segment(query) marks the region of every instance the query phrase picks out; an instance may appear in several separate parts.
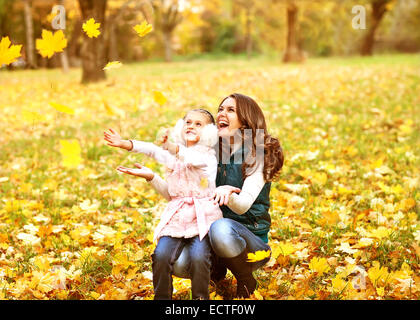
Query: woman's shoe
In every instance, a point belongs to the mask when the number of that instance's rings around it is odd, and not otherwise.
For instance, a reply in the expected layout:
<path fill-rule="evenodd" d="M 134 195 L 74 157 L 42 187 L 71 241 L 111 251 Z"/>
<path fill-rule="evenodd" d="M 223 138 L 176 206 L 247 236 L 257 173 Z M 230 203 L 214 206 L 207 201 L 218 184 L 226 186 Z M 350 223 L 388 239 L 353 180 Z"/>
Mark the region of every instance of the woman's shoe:
<path fill-rule="evenodd" d="M 246 261 L 247 259 L 247 250 L 244 250 L 241 254 L 233 258 L 221 258 L 225 266 L 229 269 L 235 277 L 237 281 L 237 288 L 236 297 L 241 298 L 248 298 L 254 292 L 256 288 L 257 282 L 253 276 L 252 271 L 252 264 Z"/>
<path fill-rule="evenodd" d="M 220 281 L 224 279 L 226 275 L 227 271 L 227 268 L 219 262 L 218 264 L 213 267 L 212 265 L 210 276 L 211 281 L 215 282 L 215 283 Z"/>

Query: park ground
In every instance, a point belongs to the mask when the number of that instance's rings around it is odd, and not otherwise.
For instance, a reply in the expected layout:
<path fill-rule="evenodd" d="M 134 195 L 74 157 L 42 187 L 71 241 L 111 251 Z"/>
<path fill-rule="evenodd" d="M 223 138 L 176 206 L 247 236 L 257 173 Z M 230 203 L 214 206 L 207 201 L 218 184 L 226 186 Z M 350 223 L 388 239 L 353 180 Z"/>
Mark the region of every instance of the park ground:
<path fill-rule="evenodd" d="M 279 179 L 272 183 L 270 212 L 273 221 L 268 241 L 272 249 L 271 260 L 256 273 L 259 287 L 251 299 L 420 299 L 419 261 L 420 257 L 420 153 L 420 59 L 418 55 L 384 55 L 365 58 L 313 58 L 302 64 L 284 65 L 278 58 L 255 56 L 248 60 L 242 56 L 209 57 L 165 63 L 160 61 L 129 64 L 108 72 L 106 81 L 88 85 L 80 84 L 81 70 L 75 68 L 65 75 L 61 70 L 0 71 L 0 146 L 0 299 L 152 299 L 151 256 L 154 246 L 152 234 L 166 202 L 145 182 L 130 176 L 118 174 L 115 168 L 119 165 L 133 166 L 134 162 L 142 163 L 164 175 L 164 170 L 151 159 L 106 146 L 102 132 L 112 127 L 125 138 L 154 141 L 160 128 L 172 126 L 190 108 L 203 107 L 215 113 L 219 102 L 230 93 L 239 92 L 254 97 L 264 111 L 270 133 L 280 139 L 285 153 L 285 163 Z M 229 273 L 225 281 L 210 286 L 211 299 L 232 298 L 236 281 Z M 174 299 L 191 299 L 190 280 L 174 278 Z"/>

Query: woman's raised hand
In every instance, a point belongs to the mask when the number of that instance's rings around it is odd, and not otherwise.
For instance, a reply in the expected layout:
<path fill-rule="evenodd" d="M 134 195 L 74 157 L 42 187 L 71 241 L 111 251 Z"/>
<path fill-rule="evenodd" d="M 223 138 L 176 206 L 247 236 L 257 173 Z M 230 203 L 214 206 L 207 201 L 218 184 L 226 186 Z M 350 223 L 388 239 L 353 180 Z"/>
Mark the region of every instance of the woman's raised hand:
<path fill-rule="evenodd" d="M 242 189 L 228 185 L 224 185 L 216 188 L 214 196 L 215 203 L 219 203 L 219 205 L 227 205 L 229 200 L 230 195 L 235 192 L 236 193 L 240 193 Z"/>
<path fill-rule="evenodd" d="M 138 163 L 136 163 L 133 165 L 139 169 L 137 169 L 124 167 L 125 166 L 119 166 L 115 169 L 120 172 L 144 178 L 148 181 L 152 180 L 154 177 L 154 172 L 150 169 L 147 167 L 143 166 Z"/>

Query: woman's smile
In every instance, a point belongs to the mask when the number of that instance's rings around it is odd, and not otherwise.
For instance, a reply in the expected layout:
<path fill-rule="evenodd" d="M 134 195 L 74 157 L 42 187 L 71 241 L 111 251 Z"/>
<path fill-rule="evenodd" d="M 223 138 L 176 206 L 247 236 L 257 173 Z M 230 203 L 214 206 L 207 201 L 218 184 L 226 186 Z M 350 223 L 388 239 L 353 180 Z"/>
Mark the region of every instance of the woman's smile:
<path fill-rule="evenodd" d="M 223 101 L 218 110 L 216 119 L 218 131 L 219 136 L 224 137 L 232 136 L 236 130 L 240 128 L 242 124 L 239 120 L 236 110 L 236 102 L 234 99 L 229 97 Z"/>

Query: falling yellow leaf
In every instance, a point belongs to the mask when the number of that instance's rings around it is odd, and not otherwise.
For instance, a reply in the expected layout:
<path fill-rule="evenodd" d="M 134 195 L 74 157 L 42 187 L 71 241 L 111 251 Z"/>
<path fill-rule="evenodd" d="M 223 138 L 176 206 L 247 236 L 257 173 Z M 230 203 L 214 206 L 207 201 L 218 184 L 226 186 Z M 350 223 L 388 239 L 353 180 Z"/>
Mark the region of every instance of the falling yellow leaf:
<path fill-rule="evenodd" d="M 270 257 L 271 251 L 269 250 L 265 251 L 257 251 L 254 253 L 248 253 L 248 262 L 255 262 L 263 260 L 269 257 Z"/>
<path fill-rule="evenodd" d="M 144 22 L 133 27 L 133 28 L 136 32 L 139 35 L 137 36 L 143 37 L 152 31 L 153 29 L 152 25 L 144 21 Z"/>
<path fill-rule="evenodd" d="M 119 61 L 111 61 L 113 62 L 108 62 L 106 66 L 102 69 L 105 70 L 116 69 L 121 67 L 122 65 L 123 64 Z"/>
<path fill-rule="evenodd" d="M 82 160 L 81 155 L 81 148 L 78 141 L 73 139 L 74 140 L 60 140 L 60 151 L 62 158 L 62 165 L 67 168 L 75 168 L 80 164 Z"/>
<path fill-rule="evenodd" d="M 16 61 L 21 55 L 21 49 L 22 45 L 11 45 L 11 43 L 9 37 L 3 37 L 1 41 L 0 42 L 0 69 L 3 64 L 4 64 L 8 65 Z"/>
<path fill-rule="evenodd" d="M 155 102 L 156 102 L 160 105 L 162 106 L 163 105 L 166 103 L 167 99 L 160 91 L 154 91 L 154 98 Z"/>
<path fill-rule="evenodd" d="M 54 102 L 50 102 L 49 104 L 55 109 L 58 111 L 72 115 L 76 114 L 75 113 L 74 109 L 71 108 Z"/>
<path fill-rule="evenodd" d="M 34 111 L 22 110 L 22 119 L 29 123 L 43 122 L 46 121 L 46 116 L 41 114 L 38 112 Z"/>
<path fill-rule="evenodd" d="M 99 36 L 101 32 L 99 31 L 100 25 L 100 23 L 96 23 L 95 19 L 93 18 L 92 18 L 82 24 L 83 31 L 85 31 L 85 32 L 89 38 L 95 37 L 95 38 Z"/>
<path fill-rule="evenodd" d="M 42 39 L 36 39 L 36 48 L 41 56 L 45 58 L 51 58 L 54 54 L 58 52 L 62 52 L 67 45 L 67 41 L 62 30 L 57 30 L 54 34 L 50 31 L 44 29 L 42 32 Z"/>
<path fill-rule="evenodd" d="M 116 116 L 125 117 L 125 112 L 122 110 L 116 107 L 112 106 L 106 101 L 103 98 L 103 102 L 107 115 L 112 116 L 110 117 Z"/>

